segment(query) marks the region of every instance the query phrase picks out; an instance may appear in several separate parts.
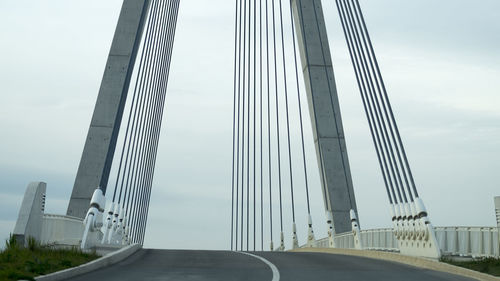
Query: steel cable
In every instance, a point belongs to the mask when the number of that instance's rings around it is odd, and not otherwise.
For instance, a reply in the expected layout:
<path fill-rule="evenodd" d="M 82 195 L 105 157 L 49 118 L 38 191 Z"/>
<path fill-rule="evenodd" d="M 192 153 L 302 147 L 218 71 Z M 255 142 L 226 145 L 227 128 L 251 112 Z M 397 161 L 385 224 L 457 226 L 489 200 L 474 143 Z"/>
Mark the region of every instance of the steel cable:
<path fill-rule="evenodd" d="M 357 55 L 355 52 L 350 31 L 347 30 L 348 27 L 345 21 L 346 20 L 342 11 L 338 0 L 336 0 L 336 3 L 347 44 L 351 59 L 351 62 L 355 69 L 355 73 L 366 116 L 368 121 L 371 134 L 382 173 L 387 193 L 390 203 L 393 203 L 393 198 L 397 204 L 397 199 L 386 159 L 385 152 L 381 142 L 379 133 L 374 121 L 373 112 L 371 106 L 368 105 L 368 101 L 365 97 L 366 93 L 366 89 L 365 84 L 361 76 L 361 72 Z M 392 195 L 390 191 L 390 190 L 392 190 Z"/>
<path fill-rule="evenodd" d="M 151 115 L 151 107 L 155 100 L 154 94 L 152 91 L 152 87 L 156 70 L 158 47 L 158 39 L 161 35 L 160 30 L 161 26 L 160 22 L 163 22 L 166 13 L 168 9 L 165 6 L 165 1 L 159 0 L 161 4 L 160 15 L 155 25 L 154 38 L 155 43 L 152 47 L 150 60 L 147 74 L 147 78 L 145 82 L 145 88 L 148 98 L 146 102 L 148 106 L 141 112 L 139 130 L 139 140 L 135 148 L 135 153 L 133 159 L 134 162 L 132 171 L 131 184 L 132 188 L 137 190 L 132 218 L 133 220 L 132 226 L 133 226 L 135 242 L 137 242 L 138 237 L 137 236 L 139 231 L 138 220 L 141 206 L 143 205 L 145 186 L 138 186 L 138 179 L 143 169 L 142 165 L 144 156 L 144 150 L 146 139 L 146 133 L 148 129 L 148 122 L 147 122 Z"/>
<path fill-rule="evenodd" d="M 262 73 L 263 69 L 262 65 L 263 63 L 262 33 L 262 0 L 260 0 L 259 7 L 259 42 L 260 48 L 259 46 L 260 54 L 259 58 L 260 60 L 259 64 L 260 70 L 260 76 L 259 80 L 260 86 L 260 103 L 259 101 L 260 109 L 260 169 L 260 200 L 261 222 L 261 252 L 264 248 L 264 213 L 263 182 L 263 105 L 262 107 L 263 99 L 263 80 L 262 82 L 263 77 Z"/>
<path fill-rule="evenodd" d="M 376 119 L 378 124 L 381 129 L 383 138 L 382 139 L 390 157 L 390 167 L 395 171 L 392 173 L 396 175 L 396 181 L 398 188 L 400 188 L 405 202 L 409 202 L 408 201 L 402 180 L 400 169 L 397 162 L 394 151 L 394 143 L 392 138 L 391 140 L 388 133 L 387 124 L 385 124 L 389 121 L 383 118 L 382 113 L 374 85 L 373 79 L 369 70 L 366 55 L 365 50 L 361 44 L 360 39 L 359 31 L 353 19 L 352 10 L 348 2 L 345 1 L 348 21 L 353 31 L 355 45 L 361 58 L 361 62 L 363 73 L 367 82 L 370 101 L 374 108 Z"/>
<path fill-rule="evenodd" d="M 280 228 L 282 234 L 283 232 L 283 214 L 282 191 L 281 169 L 280 148 L 280 140 L 279 117 L 279 110 L 278 91 L 277 56 L 276 39 L 275 8 L 274 4 L 275 0 L 271 0 L 272 6 L 273 38 L 273 50 L 274 65 L 275 97 L 276 105 L 275 109 L 276 113 L 276 120 L 277 142 L 277 161 L 278 165 L 279 193 L 280 217 Z"/>
<path fill-rule="evenodd" d="M 299 114 L 300 130 L 302 151 L 304 176 L 305 184 L 306 198 L 308 215 L 312 214 L 311 213 L 309 193 L 308 178 L 306 160 L 305 146 L 304 135 L 303 122 L 301 101 L 300 94 L 299 76 L 298 71 L 297 53 L 296 49 L 295 28 L 294 21 L 293 17 L 292 4 L 290 0 L 290 12 L 291 30 L 293 46 L 294 65 L 297 91 L 298 110 Z"/>
<path fill-rule="evenodd" d="M 400 201 L 408 202 L 404 188 L 401 179 L 401 175 L 396 161 L 392 144 L 389 138 L 386 123 L 381 113 L 380 106 L 374 94 L 375 90 L 373 84 L 373 80 L 367 67 L 367 59 L 362 46 L 360 46 L 359 32 L 352 19 L 352 14 L 349 10 L 349 6 L 343 0 L 343 4 L 341 1 L 342 12 L 349 30 L 351 31 L 353 45 L 359 57 L 359 67 L 367 87 L 369 95 L 365 94 L 371 111 L 372 107 L 375 114 L 374 124 L 378 124 L 381 134 L 385 152 L 389 160 L 389 166 Z"/>
<path fill-rule="evenodd" d="M 408 192 L 411 196 L 410 186 L 406 173 L 408 173 L 408 175 L 414 195 L 414 197 L 418 197 L 418 193 L 404 147 L 399 131 L 388 96 L 383 78 L 381 74 L 371 41 L 358 0 L 356 1 L 355 10 L 357 20 L 363 32 L 361 34 L 369 55 L 372 59 L 370 61 L 372 70 L 375 74 L 376 81 L 379 91 L 385 115 L 388 120 L 391 135 L 394 140 L 395 146 L 400 164 L 403 170 L 403 174 L 408 188 Z M 382 91 L 379 90 L 381 86 Z M 402 154 L 403 161 L 401 158 Z M 400 151 L 398 148 L 399 145 Z"/>
<path fill-rule="evenodd" d="M 295 225 L 295 209 L 294 198 L 293 181 L 292 158 L 291 152 L 290 129 L 289 112 L 288 95 L 287 78 L 285 50 L 284 31 L 283 24 L 282 1 L 283 0 L 279 0 L 280 29 L 281 38 L 282 54 L 283 75 L 284 87 L 285 106 L 287 135 L 288 152 L 289 168 L 290 188 L 291 198 L 292 221 Z"/>
<path fill-rule="evenodd" d="M 159 40 L 159 50 L 157 54 L 157 62 L 155 68 L 155 77 L 152 89 L 155 93 L 155 100 L 151 109 L 152 113 L 149 118 L 148 122 L 149 126 L 148 130 L 146 134 L 148 142 L 144 147 L 146 155 L 143 159 L 142 166 L 142 170 L 140 173 L 139 185 L 144 186 L 144 193 L 138 217 L 139 225 L 139 243 L 143 243 L 146 222 L 145 218 L 149 205 L 150 194 L 152 185 L 152 176 L 154 163 L 153 159 L 156 155 L 156 146 L 159 135 L 159 113 L 163 107 L 164 95 L 164 88 L 161 82 L 164 80 L 165 70 L 165 66 L 170 59 L 167 55 L 169 53 L 168 42 L 171 31 L 174 1 L 168 0 L 168 7 L 164 21 L 161 26 L 163 26 L 162 34 Z"/>
<path fill-rule="evenodd" d="M 143 168 L 141 164 L 143 162 L 144 154 L 144 150 L 146 138 L 145 136 L 148 129 L 147 121 L 151 114 L 151 106 L 154 102 L 155 98 L 152 89 L 154 76 L 158 50 L 158 45 L 156 42 L 161 34 L 159 30 L 162 25 L 157 22 L 163 22 L 166 13 L 168 9 L 166 8 L 164 2 L 166 1 L 159 0 L 161 4 L 160 16 L 155 24 L 154 39 L 155 44 L 151 47 L 152 56 L 151 54 L 147 69 L 146 80 L 144 86 L 144 90 L 147 94 L 148 97 L 146 103 L 148 106 L 141 112 L 139 126 L 139 139 L 137 144 L 136 142 L 135 150 L 133 156 L 133 167 L 131 171 L 131 188 L 137 190 L 134 205 L 133 203 L 132 222 L 132 228 L 134 232 L 134 241 L 137 242 L 138 226 L 138 215 L 144 199 L 143 195 L 145 191 L 145 186 L 138 186 L 137 182 Z"/>
<path fill-rule="evenodd" d="M 236 154 L 237 152 L 236 161 L 236 197 L 235 218 L 236 216 L 235 223 L 235 249 L 238 250 L 238 232 L 239 226 L 238 222 L 239 194 L 239 166 L 240 150 L 239 146 L 240 142 L 240 108 L 241 100 L 240 102 L 241 92 L 241 86 L 240 88 L 241 82 L 241 36 L 242 30 L 241 32 L 242 22 L 241 23 L 242 15 L 242 0 L 239 0 L 240 5 L 239 14 L 239 21 L 238 44 L 238 98 L 237 105 L 238 103 L 237 126 L 237 142 L 236 140 L 237 145 Z"/>
<path fill-rule="evenodd" d="M 139 113 L 139 117 L 135 116 L 135 121 L 133 124 L 133 131 L 134 131 L 131 150 L 131 158 L 129 158 L 130 162 L 128 164 L 127 175 L 126 182 L 124 176 L 122 179 L 122 184 L 125 184 L 129 197 L 131 192 L 136 193 L 136 189 L 134 189 L 131 183 L 131 173 L 135 168 L 135 164 L 134 164 L 136 156 L 138 141 L 138 133 L 140 130 L 140 125 L 142 116 L 144 111 L 145 101 L 147 97 L 147 94 L 144 89 L 145 82 L 148 78 L 148 71 L 150 67 L 150 60 L 152 51 L 151 46 L 155 36 L 156 22 L 159 11 L 159 3 L 158 0 L 155 4 L 155 8 L 154 12 L 150 15 L 152 18 L 151 32 L 149 36 L 150 43 L 146 45 L 147 51 L 146 49 L 145 65 L 142 72 L 140 81 L 137 89 L 141 94 L 140 108 Z M 126 214 L 133 217 L 133 200 L 129 206 L 127 201 L 127 209 Z M 132 197 L 132 200 L 136 199 Z M 131 232 L 133 229 L 131 227 Z"/>
<path fill-rule="evenodd" d="M 243 52 L 242 59 L 243 57 L 242 75 L 243 79 L 242 88 L 242 93 L 243 97 L 242 102 L 242 161 L 241 170 L 242 168 L 241 174 L 242 182 L 241 205 L 241 239 L 240 243 L 241 245 L 240 249 L 243 250 L 244 241 L 244 174 L 245 170 L 244 166 L 245 160 L 245 139 L 244 135 L 245 129 L 245 101 L 246 97 L 245 94 L 246 86 L 245 88 L 246 66 L 246 16 L 247 0 L 244 0 L 244 5 L 243 22 L 244 26 L 243 31 Z"/>
<path fill-rule="evenodd" d="M 134 88 L 134 93 L 133 97 L 139 97 L 136 99 L 133 98 L 128 120 L 127 123 L 127 130 L 121 155 L 118 173 L 115 186 L 115 192 L 120 178 L 120 173 L 122 165 L 123 155 L 125 151 L 125 147 L 128 139 L 127 151 L 121 179 L 119 199 L 121 195 L 124 185 L 125 176 L 129 163 L 129 159 L 131 144 L 135 142 L 135 133 L 137 119 L 136 119 L 138 107 L 143 104 L 142 102 L 143 98 L 142 83 L 145 71 L 145 66 L 147 58 L 146 52 L 151 44 L 151 35 L 154 25 L 152 21 L 155 17 L 157 10 L 157 1 L 150 10 L 146 31 L 143 47 L 141 55 L 137 77 Z M 128 192 L 130 192 L 128 185 L 125 185 L 124 202 Z M 130 119 L 132 119 L 132 126 L 130 127 Z M 127 203 L 126 213 L 127 215 L 128 205 Z M 128 134 L 130 128 L 131 134 Z M 114 197 L 112 202 L 115 202 Z M 135 110 L 131 109 L 135 107 Z"/>
<path fill-rule="evenodd" d="M 248 62 L 247 67 L 248 69 L 247 74 L 248 78 L 247 82 L 247 91 L 248 95 L 247 108 L 247 156 L 247 172 L 246 176 L 247 181 L 246 198 L 246 250 L 249 251 L 250 229 L 250 168 L 250 129 L 251 93 L 251 33 L 252 29 L 251 20 L 251 5 L 252 1 L 249 0 L 249 4 L 248 11 L 249 9 L 248 20 Z"/>
<path fill-rule="evenodd" d="M 257 24 L 256 26 L 257 18 L 256 16 L 257 12 L 256 5 L 257 1 L 254 0 L 254 23 L 253 21 L 254 27 L 253 34 L 254 38 L 253 43 L 254 48 L 253 49 L 253 219 L 254 223 L 253 228 L 253 243 L 253 250 L 256 251 L 256 114 L 256 94 L 257 96 L 256 89 L 257 87 L 256 82 L 257 78 L 256 73 L 257 67 L 256 63 L 257 63 L 256 43 L 257 39 Z"/>
<path fill-rule="evenodd" d="M 150 162 L 150 169 L 149 176 L 147 180 L 147 198 L 142 221 L 143 225 L 142 228 L 142 232 L 140 240 L 141 244 L 144 242 L 145 226 L 147 225 L 147 221 L 149 209 L 149 205 L 151 196 L 152 184 L 155 169 L 157 152 L 164 108 L 165 104 L 166 92 L 173 48 L 178 12 L 180 1 L 178 0 L 174 0 L 174 6 L 173 11 L 171 8 L 168 33 L 166 34 L 167 40 L 167 47 L 164 56 L 164 65 L 161 79 L 159 83 L 160 93 L 159 111 L 156 117 L 155 131 L 152 140 L 153 145 L 152 152 L 152 156 Z"/>
<path fill-rule="evenodd" d="M 122 150 L 120 156 L 119 166 L 113 194 L 112 202 L 115 202 L 115 199 L 118 187 L 125 151 L 127 140 L 129 136 L 130 127 L 132 118 L 132 116 L 136 114 L 137 110 L 137 104 L 136 100 L 137 94 L 137 82 L 139 78 L 138 74 L 137 79 L 135 84 L 133 96 L 132 98 L 130 111 L 127 122 L 126 131 L 124 139 L 124 145 L 122 146 Z M 144 53 L 146 49 L 144 45 L 141 52 L 140 59 L 138 73 L 142 72 L 144 61 Z M 147 29 L 146 34 L 148 33 L 151 25 L 151 17 L 148 18 L 147 25 Z M 121 186 L 118 200 L 119 202 L 122 194 L 123 186 Z M 130 140 L 128 143 L 128 147 L 130 147 Z"/>
<path fill-rule="evenodd" d="M 269 9 L 268 0 L 264 0 L 266 1 L 266 10 L 265 8 L 266 16 L 266 67 L 267 101 L 267 110 L 268 132 L 268 167 L 269 173 L 268 171 L 269 185 L 269 220 L 270 224 L 269 225 L 270 237 L 271 251 L 272 249 L 273 238 L 272 201 L 272 170 L 271 161 L 272 157 L 271 140 L 271 125 L 270 96 L 270 69 L 269 46 Z"/>
<path fill-rule="evenodd" d="M 237 66 L 237 50 L 238 44 L 237 40 L 238 28 L 238 0 L 235 0 L 235 28 L 234 39 L 235 43 L 234 58 L 234 68 L 233 89 L 234 93 L 233 94 L 233 126 L 232 143 L 233 147 L 232 160 L 232 165 L 231 200 L 232 200 L 231 205 L 231 238 L 230 249 L 233 250 L 233 245 L 234 235 L 233 237 L 234 229 L 234 201 L 235 187 L 234 183 L 235 173 L 235 151 L 236 143 L 235 145 L 236 121 L 236 104 L 237 96 L 236 98 L 237 92 L 236 88 L 237 86 L 236 82 L 237 80 L 236 76 L 237 70 L 236 72 Z"/>

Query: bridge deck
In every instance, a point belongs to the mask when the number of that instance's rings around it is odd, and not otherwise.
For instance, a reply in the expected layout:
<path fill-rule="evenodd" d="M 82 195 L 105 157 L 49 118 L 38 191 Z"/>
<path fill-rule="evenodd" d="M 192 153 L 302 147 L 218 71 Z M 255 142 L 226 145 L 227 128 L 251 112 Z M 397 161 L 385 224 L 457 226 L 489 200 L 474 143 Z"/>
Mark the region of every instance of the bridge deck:
<path fill-rule="evenodd" d="M 317 253 L 267 252 L 254 252 L 253 254 L 262 257 L 275 266 L 279 272 L 280 279 L 276 279 L 276 271 L 274 275 L 268 264 L 258 258 L 240 253 L 224 251 L 164 250 L 143 249 L 122 262 L 110 267 L 71 279 L 76 281 L 91 280 L 174 280 L 178 281 L 187 280 L 217 280 L 221 281 L 228 280 L 338 280 L 346 281 L 353 280 L 393 280 L 460 281 L 473 280 L 464 277 L 433 271 L 421 269 L 396 263 L 359 257 Z"/>

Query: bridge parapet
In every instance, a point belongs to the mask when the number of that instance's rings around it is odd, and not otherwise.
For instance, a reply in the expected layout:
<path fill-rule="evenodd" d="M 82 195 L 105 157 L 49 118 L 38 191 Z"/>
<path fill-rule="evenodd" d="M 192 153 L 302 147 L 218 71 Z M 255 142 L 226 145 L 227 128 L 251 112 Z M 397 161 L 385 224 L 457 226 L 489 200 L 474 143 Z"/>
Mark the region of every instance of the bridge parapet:
<path fill-rule="evenodd" d="M 499 229 L 496 227 L 478 227 L 456 226 L 448 227 L 435 227 L 435 232 L 440 250 L 443 255 L 448 255 L 474 257 L 500 257 L 499 236 Z M 391 251 L 399 252 L 398 241 L 395 236 L 392 228 L 384 228 L 380 229 L 361 230 L 361 239 L 363 242 L 363 248 L 368 250 Z M 335 235 L 335 242 L 336 248 L 351 249 L 355 248 L 353 231 Z M 317 240 L 317 247 L 322 248 L 328 248 L 329 242 L 327 237 Z"/>
<path fill-rule="evenodd" d="M 492 256 L 496 257 L 500 257 L 499 250 L 498 228 L 494 227 L 465 227 L 436 227 L 435 230 L 439 245 L 442 253 L 446 255 L 454 255 L 480 257 L 488 257 Z"/>
<path fill-rule="evenodd" d="M 62 215 L 50 214 L 43 214 L 40 242 L 45 245 L 72 246 L 79 246 L 81 242 L 84 225 L 83 224 L 82 219 L 74 217 Z"/>
<path fill-rule="evenodd" d="M 31 237 L 45 245 L 51 245 L 61 247 L 70 246 L 76 246 L 80 245 L 84 226 L 81 219 L 74 217 L 62 215 L 50 214 L 45 213 L 45 200 L 47 184 L 43 182 L 32 182 L 27 187 L 13 234 L 21 245 L 26 245 L 27 239 Z"/>
<path fill-rule="evenodd" d="M 31 182 L 28 186 L 25 192 L 17 220 L 14 229 L 13 235 L 20 245 L 26 245 L 29 238 L 33 238 L 37 240 L 40 240 L 42 226 L 43 220 L 43 216 L 45 209 L 46 183 L 42 182 Z"/>

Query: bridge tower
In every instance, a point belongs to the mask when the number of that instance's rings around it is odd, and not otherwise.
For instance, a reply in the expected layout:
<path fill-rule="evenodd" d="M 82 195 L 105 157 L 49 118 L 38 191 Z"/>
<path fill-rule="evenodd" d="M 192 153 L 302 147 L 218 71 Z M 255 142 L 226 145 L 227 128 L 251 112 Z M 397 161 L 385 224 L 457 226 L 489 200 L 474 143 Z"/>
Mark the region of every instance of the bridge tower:
<path fill-rule="evenodd" d="M 339 233 L 352 231 L 350 210 L 357 211 L 344 134 L 332 62 L 321 2 L 312 0 L 294 0 L 292 4 L 296 25 L 296 29 L 311 118 L 316 151 L 323 192 L 325 209 L 335 231 Z M 100 187 L 105 193 L 115 149 L 131 77 L 144 26 L 145 18 L 150 0 L 125 0 L 121 12 L 106 66 L 75 182 L 66 215 L 82 218 L 85 216 L 93 193 L 96 187 Z"/>
<path fill-rule="evenodd" d="M 80 218 L 84 218 L 89 207 L 92 195 L 96 188 L 100 187 L 105 194 L 115 149 L 131 78 L 145 23 L 145 19 L 149 8 L 150 0 L 125 0 L 122 7 L 109 54 L 92 118 L 71 196 L 66 215 Z"/>
<path fill-rule="evenodd" d="M 296 30 L 298 40 L 303 73 L 311 118 L 314 139 L 321 179 L 325 208 L 328 217 L 332 216 L 335 233 L 344 233 L 352 230 L 350 214 L 351 209 L 355 211 L 357 216 L 357 210 L 345 139 L 332 61 L 321 1 L 309 0 L 293 0 L 292 4 Z"/>

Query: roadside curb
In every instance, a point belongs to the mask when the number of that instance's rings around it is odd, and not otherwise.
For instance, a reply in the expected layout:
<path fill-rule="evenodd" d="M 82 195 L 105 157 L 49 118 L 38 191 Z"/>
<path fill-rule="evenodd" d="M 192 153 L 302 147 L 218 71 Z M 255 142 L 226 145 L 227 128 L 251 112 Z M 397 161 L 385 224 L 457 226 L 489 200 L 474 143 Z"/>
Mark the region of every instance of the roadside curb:
<path fill-rule="evenodd" d="M 35 280 L 40 281 L 56 281 L 68 279 L 76 276 L 100 269 L 101 268 L 117 263 L 125 259 L 133 254 L 143 247 L 139 244 L 133 244 L 111 253 L 107 254 L 100 258 L 82 265 L 75 267 L 56 272 L 41 276 L 35 277 Z"/>
<path fill-rule="evenodd" d="M 395 253 L 378 251 L 347 249 L 327 248 L 301 248 L 299 249 L 290 250 L 293 252 L 305 252 L 324 253 L 356 256 L 389 261 L 400 263 L 421 268 L 443 272 L 471 278 L 482 281 L 499 281 L 500 278 L 483 273 L 460 267 L 437 261 L 418 257 L 406 256 Z"/>

